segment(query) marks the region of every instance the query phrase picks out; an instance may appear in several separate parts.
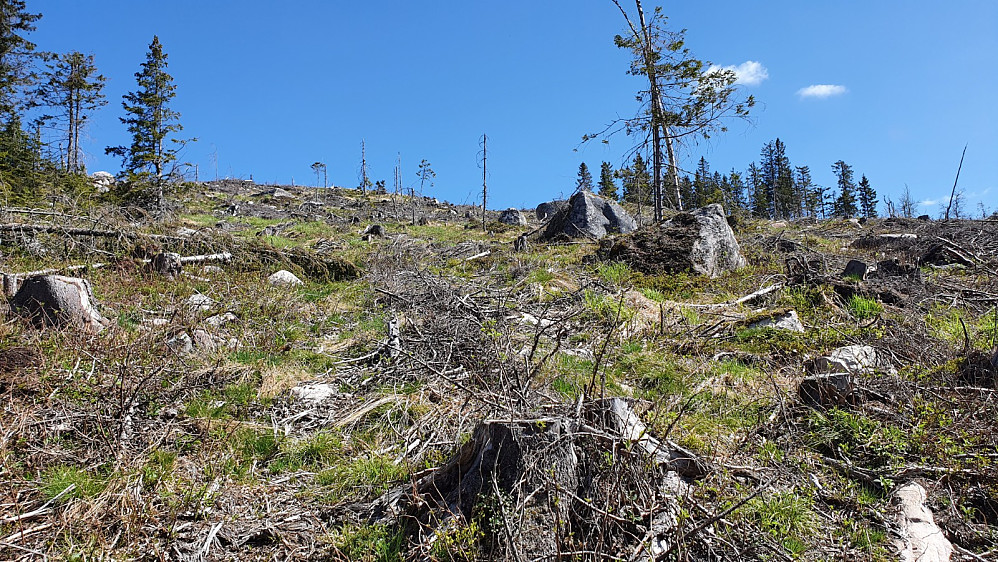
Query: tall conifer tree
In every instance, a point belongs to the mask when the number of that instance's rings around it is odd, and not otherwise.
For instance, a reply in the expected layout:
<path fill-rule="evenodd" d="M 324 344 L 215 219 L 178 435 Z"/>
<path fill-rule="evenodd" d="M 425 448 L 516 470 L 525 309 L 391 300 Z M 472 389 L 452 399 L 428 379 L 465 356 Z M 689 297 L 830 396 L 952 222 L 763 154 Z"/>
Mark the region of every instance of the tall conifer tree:
<path fill-rule="evenodd" d="M 860 209 L 864 217 L 873 218 L 878 216 L 877 209 L 877 195 L 864 173 L 859 181 L 857 192 L 860 204 Z"/>
<path fill-rule="evenodd" d="M 839 191 L 839 195 L 835 200 L 833 207 L 834 216 L 846 218 L 855 216 L 857 212 L 855 192 L 856 188 L 853 177 L 853 169 L 843 161 L 841 160 L 832 165 L 833 171 L 837 178 L 837 186 Z"/>
<path fill-rule="evenodd" d="M 154 37 L 141 70 L 135 74 L 138 89 L 123 96 L 123 107 L 126 113 L 120 120 L 132 135 L 131 147 L 110 147 L 105 151 L 123 157 L 125 171 L 130 180 L 151 181 L 157 186 L 158 205 L 163 205 L 163 184 L 170 172 L 166 167 L 177 159 L 177 155 L 184 142 L 169 137 L 183 128 L 179 121 L 180 114 L 170 108 L 169 104 L 176 94 L 176 87 L 171 76 L 167 73 L 167 57 L 157 36 Z M 167 145 L 168 140 L 174 141 L 171 145 Z"/>

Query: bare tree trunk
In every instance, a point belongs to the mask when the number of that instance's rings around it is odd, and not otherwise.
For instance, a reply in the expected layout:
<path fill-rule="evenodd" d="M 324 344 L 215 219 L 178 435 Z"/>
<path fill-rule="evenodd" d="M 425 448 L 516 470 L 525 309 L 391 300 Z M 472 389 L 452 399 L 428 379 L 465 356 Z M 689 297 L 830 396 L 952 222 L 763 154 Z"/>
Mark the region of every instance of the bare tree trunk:
<path fill-rule="evenodd" d="M 678 168 L 674 148 L 673 141 L 668 129 L 669 128 L 665 128 L 665 136 L 670 164 L 670 172 L 671 180 L 673 184 L 675 192 L 677 210 L 681 211 L 684 210 L 684 206 L 679 179 Z"/>
<path fill-rule="evenodd" d="M 961 158 L 960 162 L 949 201 L 945 214 L 945 220 L 949 220 L 951 208 L 952 208 L 956 189 L 960 173 L 964 159 L 967 147 L 967 145 L 965 145 Z"/>
<path fill-rule="evenodd" d="M 640 0 L 634 0 L 639 18 L 646 73 L 649 81 L 651 100 L 651 114 L 653 141 L 653 178 L 654 222 L 662 221 L 662 172 L 661 127 L 664 127 L 661 102 L 654 57 L 651 48 L 651 35 L 647 26 L 642 6 Z"/>
<path fill-rule="evenodd" d="M 483 231 L 487 231 L 487 220 L 486 205 L 487 193 L 486 172 L 487 150 L 487 136 L 483 133 L 482 138 L 483 156 L 482 160 L 483 178 L 483 191 L 482 214 L 482 221 Z"/>

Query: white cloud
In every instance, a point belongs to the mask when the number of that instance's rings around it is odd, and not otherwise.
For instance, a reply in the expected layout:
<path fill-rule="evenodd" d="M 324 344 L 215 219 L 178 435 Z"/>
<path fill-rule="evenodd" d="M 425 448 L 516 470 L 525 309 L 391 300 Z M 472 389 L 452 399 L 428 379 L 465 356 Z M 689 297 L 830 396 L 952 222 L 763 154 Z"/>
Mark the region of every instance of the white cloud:
<path fill-rule="evenodd" d="M 844 86 L 840 85 L 822 84 L 812 85 L 800 89 L 797 93 L 801 98 L 827 98 L 833 96 L 841 95 L 847 93 L 848 89 Z"/>
<path fill-rule="evenodd" d="M 940 203 L 940 200 L 934 200 L 928 199 L 920 202 L 919 203 L 920 206 L 927 207 L 931 207 L 936 205 Z"/>
<path fill-rule="evenodd" d="M 707 74 L 719 70 L 724 70 L 733 71 L 736 75 L 736 84 L 742 84 L 748 86 L 754 86 L 769 78 L 768 71 L 760 62 L 754 61 L 747 61 L 739 65 L 720 66 L 716 65 L 709 66 Z"/>

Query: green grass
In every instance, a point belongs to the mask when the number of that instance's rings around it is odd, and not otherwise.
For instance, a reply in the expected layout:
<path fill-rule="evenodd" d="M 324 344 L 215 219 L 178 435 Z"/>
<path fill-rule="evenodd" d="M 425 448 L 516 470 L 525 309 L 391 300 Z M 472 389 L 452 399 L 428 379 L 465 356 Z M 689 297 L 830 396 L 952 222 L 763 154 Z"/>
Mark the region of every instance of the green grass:
<path fill-rule="evenodd" d="M 816 521 L 812 500 L 800 492 L 790 491 L 754 498 L 748 502 L 739 510 L 742 515 L 754 520 L 793 556 L 798 557 L 808 550 L 807 537 L 814 534 L 814 525 Z"/>
<path fill-rule="evenodd" d="M 107 478 L 71 465 L 58 465 L 47 470 L 39 476 L 38 483 L 44 498 L 49 501 L 72 486 L 76 487 L 62 496 L 63 500 L 70 498 L 93 498 L 105 490 L 108 482 Z"/>
<path fill-rule="evenodd" d="M 406 542 L 404 533 L 400 530 L 381 525 L 364 526 L 350 525 L 345 525 L 334 532 L 329 538 L 331 543 L 344 555 L 346 559 L 361 562 L 403 562 L 403 552 Z"/>
<path fill-rule="evenodd" d="M 623 286 L 629 281 L 633 273 L 630 267 L 626 264 L 622 262 L 611 262 L 599 264 L 595 269 L 596 275 L 606 282 L 618 286 Z"/>
<path fill-rule="evenodd" d="M 878 315 L 883 312 L 883 306 L 875 300 L 853 294 L 847 302 L 847 307 L 855 319 L 862 321 Z"/>

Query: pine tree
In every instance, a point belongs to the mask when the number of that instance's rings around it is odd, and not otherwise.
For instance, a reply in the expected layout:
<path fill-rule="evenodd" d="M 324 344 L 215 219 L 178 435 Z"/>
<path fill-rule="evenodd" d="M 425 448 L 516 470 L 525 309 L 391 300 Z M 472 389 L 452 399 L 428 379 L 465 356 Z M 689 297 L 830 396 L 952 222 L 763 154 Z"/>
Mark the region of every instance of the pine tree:
<path fill-rule="evenodd" d="M 107 103 L 102 91 L 106 78 L 98 74 L 93 55 L 86 56 L 78 52 L 71 52 L 53 58 L 43 76 L 43 80 L 37 91 L 38 103 L 55 110 L 56 115 L 44 115 L 39 118 L 40 123 L 51 123 L 62 130 L 62 138 L 65 142 L 65 154 L 64 169 L 71 174 L 83 171 L 80 133 L 85 126 L 91 113 Z"/>
<path fill-rule="evenodd" d="M 856 187 L 853 178 L 853 169 L 843 161 L 841 160 L 832 165 L 833 171 L 837 178 L 837 185 L 839 194 L 835 201 L 833 208 L 833 214 L 838 217 L 847 218 L 855 216 L 858 212 L 855 195 Z"/>
<path fill-rule="evenodd" d="M 614 201 L 618 200 L 618 189 L 614 179 L 614 172 L 609 162 L 602 162 L 600 172 L 599 189 L 598 194 L 602 197 Z"/>
<path fill-rule="evenodd" d="M 878 216 L 877 207 L 877 195 L 866 176 L 862 174 L 858 187 L 857 193 L 859 198 L 861 211 L 864 217 L 869 218 L 874 218 Z"/>
<path fill-rule="evenodd" d="M 582 162 L 579 168 L 576 188 L 576 192 L 593 192 L 593 178 L 586 164 Z"/>
<path fill-rule="evenodd" d="M 166 72 L 168 55 L 164 52 L 158 36 L 154 36 L 141 71 L 136 73 L 138 89 L 124 95 L 122 105 L 126 113 L 120 120 L 132 135 L 132 144 L 128 148 L 121 146 L 107 148 L 105 152 L 121 156 L 128 179 L 132 181 L 152 181 L 157 188 L 158 205 L 162 207 L 164 201 L 163 186 L 166 179 L 172 175 L 172 170 L 167 170 L 167 165 L 176 161 L 178 153 L 185 142 L 170 138 L 171 134 L 183 130 L 178 120 L 181 114 L 170 109 L 169 104 L 176 94 L 176 87 L 171 76 Z M 166 146 L 167 140 L 173 140 L 173 146 Z"/>

